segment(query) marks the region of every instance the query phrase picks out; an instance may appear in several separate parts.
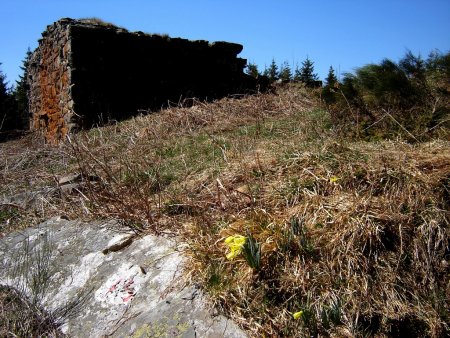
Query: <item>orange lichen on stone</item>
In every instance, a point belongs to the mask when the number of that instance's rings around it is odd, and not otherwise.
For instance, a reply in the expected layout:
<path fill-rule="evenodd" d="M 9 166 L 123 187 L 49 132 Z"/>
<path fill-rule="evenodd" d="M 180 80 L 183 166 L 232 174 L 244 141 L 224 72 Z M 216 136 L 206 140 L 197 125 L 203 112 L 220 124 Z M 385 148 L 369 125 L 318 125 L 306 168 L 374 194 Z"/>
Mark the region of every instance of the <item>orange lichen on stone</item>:
<path fill-rule="evenodd" d="M 47 141 L 53 143 L 65 136 L 68 130 L 63 112 L 69 110 L 69 102 L 72 100 L 69 94 L 70 78 L 70 70 L 68 67 L 68 58 L 70 54 L 70 42 L 68 39 L 68 35 L 63 32 L 68 28 L 58 22 L 53 25 L 48 27 L 40 42 L 38 49 L 33 54 L 29 71 L 32 80 L 30 84 L 30 114 L 32 120 L 30 124 L 31 128 L 43 131 Z"/>

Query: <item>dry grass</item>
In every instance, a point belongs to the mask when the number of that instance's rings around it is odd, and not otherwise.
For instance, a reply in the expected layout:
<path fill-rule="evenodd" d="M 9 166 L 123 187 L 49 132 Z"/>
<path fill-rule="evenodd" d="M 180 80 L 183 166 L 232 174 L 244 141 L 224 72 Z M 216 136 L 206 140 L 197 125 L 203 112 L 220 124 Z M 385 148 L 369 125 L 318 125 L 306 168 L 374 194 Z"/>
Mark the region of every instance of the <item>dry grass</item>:
<path fill-rule="evenodd" d="M 258 143 L 259 134 L 265 130 L 267 122 L 272 125 L 272 134 L 280 131 L 274 128 L 275 124 L 287 124 L 292 122 L 292 115 L 302 119 L 301 112 L 311 109 L 313 103 L 305 94 L 298 92 L 282 96 L 266 95 L 237 99 L 226 99 L 210 104 L 199 103 L 191 108 L 174 107 L 166 110 L 162 113 L 136 118 L 120 124 L 79 134 L 68 143 L 81 169 L 84 176 L 97 176 L 101 181 L 89 186 L 89 204 L 94 207 L 97 216 L 116 217 L 127 220 L 131 224 L 146 228 L 150 226 L 155 232 L 164 231 L 167 225 L 174 230 L 166 216 L 170 216 L 183 208 L 195 214 L 195 209 L 203 208 L 203 201 L 188 202 L 189 196 L 201 186 L 218 177 L 224 168 L 233 164 L 232 158 L 243 159 Z M 282 125 L 279 129 L 296 127 Z"/>
<path fill-rule="evenodd" d="M 3 337 L 50 337 L 55 338 L 65 336 L 59 329 L 58 325 L 54 323 L 53 319 L 44 311 L 38 307 L 30 303 L 15 289 L 5 287 L 0 285 L 0 335 Z"/>
<path fill-rule="evenodd" d="M 188 232 L 196 234 L 192 240 L 192 256 L 197 263 L 196 276 L 200 275 L 204 284 L 214 292 L 217 305 L 221 306 L 257 336 L 263 333 L 270 336 L 298 336 L 299 326 L 306 328 L 302 335 L 370 336 L 378 334 L 396 336 L 401 332 L 410 336 L 444 336 L 448 332 L 449 294 L 449 197 L 450 160 L 449 143 L 437 142 L 413 146 L 398 142 L 374 144 L 355 144 L 343 145 L 330 140 L 315 151 L 302 149 L 281 161 L 255 165 L 262 179 L 248 177 L 248 185 L 261 192 L 252 207 L 240 210 L 214 224 L 221 227 L 217 232 L 206 226 L 202 220 L 194 220 Z M 262 245 L 262 271 L 252 272 L 244 261 L 228 262 L 224 259 L 223 239 L 229 235 L 251 233 Z M 236 191 L 233 177 L 246 176 L 245 170 L 221 179 L 226 192 Z M 306 314 L 300 324 L 294 321 L 291 313 L 301 310 Z"/>
<path fill-rule="evenodd" d="M 70 210 L 74 211 L 79 209 L 61 198 L 57 183 L 58 177 L 79 168 L 74 166 L 77 162 L 71 161 L 70 155 L 65 153 L 64 147 L 53 147 L 45 144 L 39 135 L 31 133 L 20 139 L 0 143 L 0 236 L 11 231 L 34 225 L 55 215 L 70 214 Z"/>
<path fill-rule="evenodd" d="M 96 181 L 87 182 L 83 191 L 57 206 L 75 209 L 87 217 L 117 218 L 137 230 L 178 235 L 185 242 L 191 261 L 186 272 L 186 279 L 201 283 L 215 306 L 235 320 L 253 336 L 396 336 L 400 335 L 440 337 L 449 333 L 449 236 L 450 142 L 441 140 L 411 145 L 402 141 L 354 142 L 337 137 L 327 114 L 304 88 L 287 87 L 274 94 L 222 100 L 209 104 L 198 103 L 190 108 L 174 107 L 156 114 L 136 118 L 122 123 L 77 134 L 58 151 L 69 156 L 68 163 L 87 177 L 97 177 Z M 259 269 L 251 269 L 242 255 L 230 262 L 224 257 L 228 251 L 223 239 L 234 234 L 251 235 L 261 246 L 261 264 Z M 301 318 L 293 320 L 292 313 L 302 310 Z"/>

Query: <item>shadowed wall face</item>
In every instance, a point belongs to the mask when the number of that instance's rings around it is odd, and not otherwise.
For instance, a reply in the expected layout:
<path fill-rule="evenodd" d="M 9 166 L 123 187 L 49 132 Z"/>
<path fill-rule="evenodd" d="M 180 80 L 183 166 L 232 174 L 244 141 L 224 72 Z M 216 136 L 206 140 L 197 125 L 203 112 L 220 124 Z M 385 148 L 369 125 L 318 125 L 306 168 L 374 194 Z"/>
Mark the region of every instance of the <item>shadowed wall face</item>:
<path fill-rule="evenodd" d="M 191 41 L 184 39 L 145 34 L 140 32 L 131 33 L 125 30 L 109 25 L 95 24 L 69 19 L 62 19 L 47 28 L 32 58 L 29 71 L 30 91 L 30 108 L 33 129 L 42 129 L 49 141 L 56 141 L 65 136 L 71 128 L 88 128 L 98 124 L 102 124 L 112 119 L 119 120 L 135 115 L 140 110 L 157 110 L 171 102 L 177 103 L 184 98 L 196 98 L 204 100 L 211 100 L 231 94 L 247 92 L 257 89 L 254 79 L 244 74 L 243 70 L 247 60 L 236 57 L 242 50 L 242 45 L 223 42 Z"/>

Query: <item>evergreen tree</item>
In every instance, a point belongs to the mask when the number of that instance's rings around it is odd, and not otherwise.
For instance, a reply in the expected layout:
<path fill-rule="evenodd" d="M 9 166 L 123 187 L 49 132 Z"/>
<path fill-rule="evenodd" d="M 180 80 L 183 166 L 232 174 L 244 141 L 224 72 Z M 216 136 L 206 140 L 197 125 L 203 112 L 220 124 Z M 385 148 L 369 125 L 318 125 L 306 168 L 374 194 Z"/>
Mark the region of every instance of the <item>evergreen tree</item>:
<path fill-rule="evenodd" d="M 17 122 L 15 118 L 15 103 L 11 93 L 11 91 L 7 84 L 6 77 L 0 69 L 0 132 L 2 132 L 14 129 L 17 127 Z"/>
<path fill-rule="evenodd" d="M 328 74 L 325 80 L 326 81 L 326 85 L 325 86 L 322 90 L 322 97 L 326 104 L 331 104 L 336 102 L 336 96 L 335 98 L 336 92 L 336 86 L 338 83 L 334 70 L 332 66 L 330 66 Z"/>
<path fill-rule="evenodd" d="M 303 82 L 306 86 L 310 87 L 314 87 L 314 82 L 318 80 L 318 76 L 314 71 L 314 62 L 309 59 L 309 57 L 307 57 L 305 61 L 302 62 L 302 66 L 299 70 L 298 67 L 296 71 L 296 76 L 297 80 Z"/>
<path fill-rule="evenodd" d="M 267 75 L 270 81 L 273 82 L 277 80 L 278 80 L 279 76 L 278 70 L 278 66 L 276 64 L 274 59 L 272 59 L 272 61 L 268 69 L 267 70 Z"/>
<path fill-rule="evenodd" d="M 246 71 L 247 74 L 255 78 L 259 77 L 260 73 L 259 74 L 258 68 L 256 64 L 250 62 L 247 66 Z"/>
<path fill-rule="evenodd" d="M 280 67 L 279 77 L 282 81 L 286 81 L 287 82 L 292 80 L 292 72 L 288 62 L 286 60 Z"/>
<path fill-rule="evenodd" d="M 3 125 L 6 118 L 6 108 L 8 97 L 8 92 L 7 87 L 6 78 L 2 71 L 0 69 L 0 133 L 3 129 Z"/>
<path fill-rule="evenodd" d="M 336 77 L 335 72 L 332 66 L 330 66 L 328 74 L 325 80 L 326 82 L 326 86 L 331 87 L 329 88 L 335 87 L 336 83 L 338 82 Z"/>
<path fill-rule="evenodd" d="M 298 64 L 296 64 L 296 67 L 294 72 L 293 79 L 296 82 L 300 82 L 300 70 Z"/>
<path fill-rule="evenodd" d="M 23 65 L 20 69 L 23 71 L 23 75 L 19 76 L 19 80 L 15 82 L 17 85 L 14 94 L 17 106 L 18 114 L 21 124 L 22 129 L 29 129 L 28 96 L 29 85 L 27 80 L 28 76 L 28 67 L 32 53 L 30 49 L 28 48 L 25 59 L 23 61 Z"/>

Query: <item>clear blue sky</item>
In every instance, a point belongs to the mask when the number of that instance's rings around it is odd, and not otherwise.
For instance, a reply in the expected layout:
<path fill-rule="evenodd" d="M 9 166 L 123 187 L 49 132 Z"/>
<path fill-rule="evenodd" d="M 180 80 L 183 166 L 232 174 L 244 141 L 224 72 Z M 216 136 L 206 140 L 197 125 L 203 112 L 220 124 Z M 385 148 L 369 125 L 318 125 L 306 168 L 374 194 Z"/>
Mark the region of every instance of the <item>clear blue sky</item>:
<path fill-rule="evenodd" d="M 315 62 L 315 69 L 323 80 L 330 65 L 342 73 L 372 62 L 378 62 L 385 56 L 396 61 L 409 49 L 414 53 L 421 53 L 424 57 L 435 47 L 445 53 L 450 50 L 450 0 L 308 0 L 258 0 L 200 0 L 196 1 L 180 0 L 71 0 L 0 0 L 0 68 L 12 85 L 21 72 L 20 67 L 28 47 L 34 49 L 42 31 L 50 24 L 62 17 L 82 18 L 97 17 L 133 31 L 139 30 L 150 33 L 166 33 L 173 37 L 217 41 L 222 40 L 244 44 L 244 49 L 240 56 L 259 65 L 260 70 L 274 58 L 278 64 L 286 60 L 291 64 L 300 63 L 308 56 Z"/>

